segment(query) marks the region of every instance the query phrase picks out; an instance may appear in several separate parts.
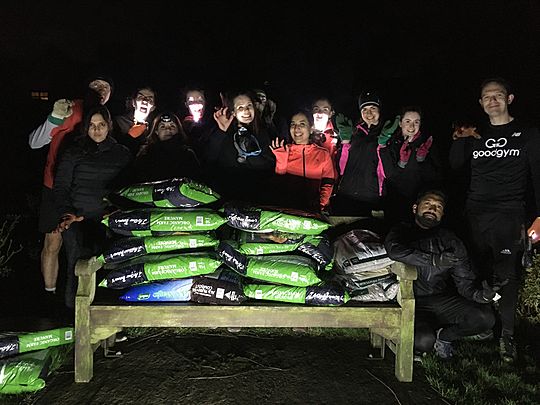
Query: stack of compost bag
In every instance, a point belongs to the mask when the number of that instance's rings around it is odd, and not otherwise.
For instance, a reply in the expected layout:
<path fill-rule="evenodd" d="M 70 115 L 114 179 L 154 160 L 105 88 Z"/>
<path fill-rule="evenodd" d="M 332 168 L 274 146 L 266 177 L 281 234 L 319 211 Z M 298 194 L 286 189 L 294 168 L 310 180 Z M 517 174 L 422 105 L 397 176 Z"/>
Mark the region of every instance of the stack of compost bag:
<path fill-rule="evenodd" d="M 389 301 L 396 297 L 399 286 L 396 277 L 390 270 L 390 266 L 394 261 L 389 258 L 382 242 L 377 234 L 371 231 L 362 229 L 355 229 L 337 237 L 333 244 L 334 250 L 334 266 L 335 272 L 333 278 L 343 286 L 350 295 L 352 300 L 359 301 Z"/>
<path fill-rule="evenodd" d="M 74 342 L 73 328 L 68 327 L 42 331 L 25 333 L 7 333 L 0 335 L 0 394 L 14 394 L 37 391 L 45 386 L 45 378 L 49 373 L 51 365 L 60 352 L 59 346 L 70 344 Z"/>
<path fill-rule="evenodd" d="M 118 211 L 104 218 L 103 223 L 114 233 L 121 236 L 111 242 L 108 248 L 99 258 L 103 263 L 107 273 L 98 286 L 114 289 L 128 289 L 120 298 L 126 301 L 182 301 L 240 303 L 243 297 L 241 290 L 233 277 L 218 269 L 223 264 L 215 252 L 215 247 L 219 241 L 216 235 L 217 229 L 227 222 L 223 215 L 208 206 L 220 199 L 219 195 L 205 185 L 186 178 L 135 184 L 116 192 L 120 197 L 149 207 L 123 210 Z"/>
<path fill-rule="evenodd" d="M 256 207 L 238 203 L 227 203 L 222 210 L 228 225 L 236 230 L 231 239 L 221 241 L 218 247 L 218 253 L 225 264 L 243 278 L 243 291 L 247 297 L 257 300 L 267 300 L 314 305 L 340 305 L 348 301 L 349 296 L 340 285 L 334 285 L 326 282 L 328 271 L 332 266 L 332 250 L 324 232 L 330 225 L 320 217 L 306 212 L 272 207 Z"/>

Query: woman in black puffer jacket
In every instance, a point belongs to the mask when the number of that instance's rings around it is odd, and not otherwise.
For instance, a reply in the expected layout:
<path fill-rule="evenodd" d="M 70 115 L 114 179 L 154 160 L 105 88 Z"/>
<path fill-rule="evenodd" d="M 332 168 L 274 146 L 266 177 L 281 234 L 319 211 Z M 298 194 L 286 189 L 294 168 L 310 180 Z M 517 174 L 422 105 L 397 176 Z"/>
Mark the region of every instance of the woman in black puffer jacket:
<path fill-rule="evenodd" d="M 88 257 L 100 252 L 105 235 L 105 227 L 100 223 L 108 203 L 103 199 L 118 183 L 121 178 L 120 174 L 130 161 L 130 152 L 125 146 L 118 144 L 114 138 L 109 135 L 112 130 L 112 120 L 108 109 L 102 105 L 90 110 L 83 120 L 80 138 L 64 151 L 58 163 L 53 190 L 55 201 L 59 215 L 59 225 L 56 232 L 62 232 L 67 259 L 67 268 L 65 302 L 68 308 L 74 307 L 77 280 L 74 274 L 75 265 L 78 259 Z"/>

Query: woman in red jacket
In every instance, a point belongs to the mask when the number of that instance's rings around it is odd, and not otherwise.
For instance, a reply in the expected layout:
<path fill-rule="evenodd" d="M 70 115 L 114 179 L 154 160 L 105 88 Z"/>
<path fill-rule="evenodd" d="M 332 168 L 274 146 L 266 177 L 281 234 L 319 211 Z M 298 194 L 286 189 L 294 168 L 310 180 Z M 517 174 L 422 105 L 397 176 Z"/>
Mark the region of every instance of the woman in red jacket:
<path fill-rule="evenodd" d="M 329 202 L 332 192 L 336 173 L 330 153 L 325 149 L 312 142 L 314 132 L 313 119 L 311 115 L 304 112 L 298 112 L 292 116 L 290 123 L 290 134 L 293 144 L 285 144 L 285 140 L 274 139 L 270 145 L 276 158 L 276 173 L 282 175 L 287 174 L 313 180 L 318 180 L 318 194 L 319 196 L 318 207 L 321 211 L 327 211 Z"/>

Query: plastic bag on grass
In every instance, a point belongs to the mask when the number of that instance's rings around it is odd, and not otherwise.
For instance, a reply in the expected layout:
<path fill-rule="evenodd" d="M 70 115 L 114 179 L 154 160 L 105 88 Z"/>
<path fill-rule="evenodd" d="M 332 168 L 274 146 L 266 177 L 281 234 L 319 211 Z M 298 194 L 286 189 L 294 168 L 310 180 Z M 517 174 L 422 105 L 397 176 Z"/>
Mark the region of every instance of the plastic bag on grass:
<path fill-rule="evenodd" d="M 102 221 L 109 229 L 118 234 L 130 236 L 151 236 L 157 234 L 180 232 L 209 231 L 215 230 L 228 221 L 215 211 L 207 209 L 191 209 L 187 210 L 173 209 L 155 209 L 140 209 L 116 212 L 104 218 Z"/>
<path fill-rule="evenodd" d="M 158 207 L 173 208 L 171 207 L 184 208 L 191 208 L 209 204 L 216 201 L 221 197 L 216 192 L 206 185 L 187 178 L 174 178 L 165 180 L 133 184 L 116 192 L 120 196 L 135 202 Z"/>
<path fill-rule="evenodd" d="M 346 291 L 339 287 L 333 286 L 316 286 L 300 287 L 284 286 L 264 284 L 248 284 L 244 286 L 244 292 L 246 296 L 258 300 L 265 300 L 285 302 L 311 305 L 334 306 L 338 306 L 347 302 L 350 298 Z"/>
<path fill-rule="evenodd" d="M 33 392 L 41 389 L 45 387 L 45 378 L 47 378 L 54 354 L 59 348 L 53 347 L 33 352 L 21 354 L 7 359 L 0 360 L 0 394 L 18 394 L 26 392 Z"/>
<path fill-rule="evenodd" d="M 49 347 L 62 345 L 72 343 L 74 340 L 74 331 L 72 327 L 65 327 L 42 331 L 23 333 L 7 333 L 3 335 L 0 335 L 0 358 L 6 357 L 31 351 L 41 350 Z"/>
<path fill-rule="evenodd" d="M 297 251 L 303 253 L 317 262 L 320 270 L 324 269 L 329 270 L 332 266 L 333 253 L 328 239 L 325 235 L 311 236 L 292 234 L 294 237 L 288 237 L 287 234 L 279 232 L 265 233 L 260 233 L 241 232 L 239 236 L 239 242 L 238 251 L 246 255 L 255 255 L 276 254 Z M 265 236 L 270 235 L 270 237 Z M 283 242 L 278 241 L 283 240 Z"/>
<path fill-rule="evenodd" d="M 234 203 L 229 203 L 224 206 L 223 211 L 229 225 L 234 228 L 247 231 L 258 232 L 270 232 L 277 231 L 294 233 L 298 233 L 306 235 L 317 235 L 329 228 L 330 224 L 323 220 L 323 218 L 312 213 L 281 208 L 266 209 Z"/>
<path fill-rule="evenodd" d="M 155 253 L 163 253 L 177 250 L 194 249 L 209 247 L 215 247 L 219 242 L 214 233 L 209 232 L 207 233 L 188 233 L 181 235 L 171 235 L 138 237 L 131 237 L 118 239 L 112 242 L 104 253 L 97 258 L 103 263 L 116 263 L 125 261 L 148 254 Z"/>
<path fill-rule="evenodd" d="M 389 258 L 385 248 L 378 235 L 368 230 L 354 229 L 338 237 L 333 244 L 334 248 L 334 259 L 338 272 L 343 274 L 365 272 L 384 268 L 395 262 Z"/>
<path fill-rule="evenodd" d="M 190 253 L 175 255 L 147 255 L 119 265 L 110 270 L 106 276 L 99 284 L 99 286 L 115 289 L 120 289 L 150 281 L 187 278 L 214 272 L 222 263 L 214 252 L 201 252 L 197 253 Z"/>
<path fill-rule="evenodd" d="M 233 270 L 244 276 L 259 280 L 275 283 L 303 287 L 321 283 L 323 281 L 316 275 L 317 264 L 311 259 L 297 255 L 248 256 L 244 255 L 237 250 L 228 242 L 222 241 L 218 246 L 218 253 L 225 264 Z"/>

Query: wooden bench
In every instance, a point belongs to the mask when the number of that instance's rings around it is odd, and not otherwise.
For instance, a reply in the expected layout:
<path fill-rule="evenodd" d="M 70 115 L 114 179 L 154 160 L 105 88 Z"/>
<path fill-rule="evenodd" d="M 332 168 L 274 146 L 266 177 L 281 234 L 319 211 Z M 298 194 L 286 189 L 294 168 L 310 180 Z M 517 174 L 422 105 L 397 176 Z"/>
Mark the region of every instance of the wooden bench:
<path fill-rule="evenodd" d="M 372 303 L 364 305 L 350 304 L 334 307 L 305 306 L 290 304 L 258 303 L 235 306 L 225 306 L 182 303 L 140 303 L 134 304 L 121 301 L 111 304 L 94 303 L 96 288 L 96 272 L 102 266 L 95 258 L 78 261 L 75 271 L 78 281 L 75 309 L 75 382 L 89 382 L 93 375 L 93 353 L 97 347 L 113 340 L 116 333 L 127 327 L 265 327 L 269 328 L 294 327 L 369 328 L 372 346 L 380 349 L 383 357 L 386 345 L 395 353 L 395 374 L 398 380 L 411 383 L 413 372 L 414 315 L 415 305 L 413 290 L 413 282 L 416 278 L 416 269 L 401 263 L 393 263 L 392 270 L 398 277 L 400 285 L 396 303 Z"/>

